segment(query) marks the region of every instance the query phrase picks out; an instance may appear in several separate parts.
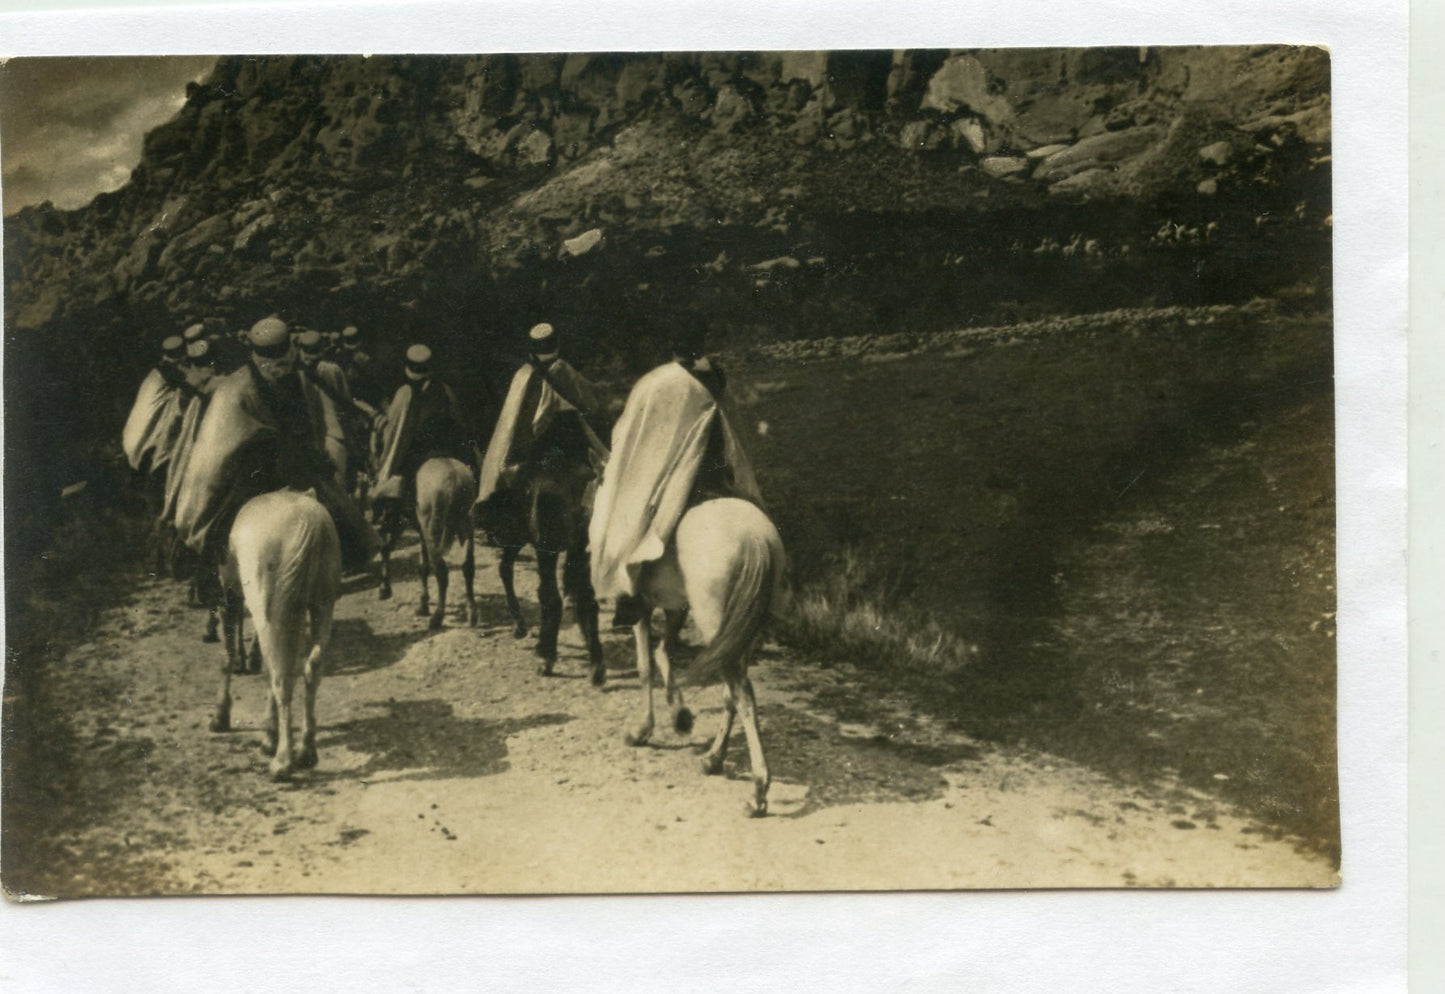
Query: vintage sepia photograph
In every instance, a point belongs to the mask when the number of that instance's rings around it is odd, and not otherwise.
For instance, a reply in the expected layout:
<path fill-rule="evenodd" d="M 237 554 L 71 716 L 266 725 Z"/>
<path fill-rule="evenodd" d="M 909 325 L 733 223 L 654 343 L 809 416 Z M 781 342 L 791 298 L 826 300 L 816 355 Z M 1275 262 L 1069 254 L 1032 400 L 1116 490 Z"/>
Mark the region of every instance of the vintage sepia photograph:
<path fill-rule="evenodd" d="M 0 62 L 6 650 L 0 736 L 0 883 L 8 900 L 206 894 L 596 894 L 1082 888 L 1323 888 L 1341 883 L 1336 673 L 1336 496 L 1330 53 L 1312 45 L 428 55 L 21 57 Z"/>

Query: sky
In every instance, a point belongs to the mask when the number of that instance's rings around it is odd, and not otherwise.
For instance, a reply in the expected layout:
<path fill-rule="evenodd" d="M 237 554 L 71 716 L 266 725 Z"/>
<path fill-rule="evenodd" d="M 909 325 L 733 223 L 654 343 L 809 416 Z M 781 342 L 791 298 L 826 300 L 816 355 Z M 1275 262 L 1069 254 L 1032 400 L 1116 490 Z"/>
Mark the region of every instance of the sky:
<path fill-rule="evenodd" d="M 184 102 L 186 84 L 204 78 L 216 60 L 212 57 L 111 57 L 17 58 L 0 63 L 0 192 L 5 216 L 46 200 L 65 210 L 85 205 L 97 194 L 123 186 L 140 159 L 144 133 L 174 116 Z"/>

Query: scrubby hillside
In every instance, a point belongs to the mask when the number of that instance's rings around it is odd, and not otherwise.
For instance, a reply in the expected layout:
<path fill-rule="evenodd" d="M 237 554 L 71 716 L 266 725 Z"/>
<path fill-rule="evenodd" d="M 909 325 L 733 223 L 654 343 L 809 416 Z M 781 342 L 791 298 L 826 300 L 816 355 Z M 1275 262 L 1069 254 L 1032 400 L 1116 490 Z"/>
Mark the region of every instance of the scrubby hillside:
<path fill-rule="evenodd" d="M 63 452 L 112 435 L 159 338 L 205 316 L 239 328 L 274 310 L 321 328 L 356 322 L 377 335 L 384 364 L 403 338 L 429 337 L 471 372 L 503 362 L 518 329 L 545 317 L 567 328 L 584 357 L 641 365 L 677 309 L 707 307 L 724 343 L 948 328 L 1123 306 L 1231 302 L 1292 287 L 1328 291 L 1329 75 L 1327 55 L 1311 48 L 1234 48 L 349 58 L 223 58 L 174 120 L 147 135 L 144 156 L 128 184 L 71 213 L 31 206 L 6 219 L 5 302 L 11 415 L 27 427 L 22 463 L 39 450 L 36 486 L 47 492 L 81 470 Z"/>

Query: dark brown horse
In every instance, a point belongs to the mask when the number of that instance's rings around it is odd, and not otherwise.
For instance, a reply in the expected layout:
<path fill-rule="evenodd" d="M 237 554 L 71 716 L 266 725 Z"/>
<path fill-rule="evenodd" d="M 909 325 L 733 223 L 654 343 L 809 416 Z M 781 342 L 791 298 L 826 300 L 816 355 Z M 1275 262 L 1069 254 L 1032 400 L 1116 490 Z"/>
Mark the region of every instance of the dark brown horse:
<path fill-rule="evenodd" d="M 588 648 L 591 683 L 600 687 L 605 683 L 606 674 L 599 632 L 599 609 L 591 581 L 588 547 L 588 491 L 594 472 L 576 455 L 589 449 L 585 430 L 575 410 L 559 413 L 531 445 L 532 458 L 484 503 L 474 509 L 477 524 L 486 531 L 492 543 L 500 548 L 499 572 L 516 638 L 524 638 L 528 631 L 514 587 L 514 565 L 523 548 L 529 545 L 535 550 L 539 580 L 540 628 L 535 653 L 541 658 L 539 673 L 551 676 L 557 657 L 557 643 L 562 621 L 564 595 L 572 601 L 578 625 Z M 557 585 L 557 561 L 564 556 L 561 589 Z"/>

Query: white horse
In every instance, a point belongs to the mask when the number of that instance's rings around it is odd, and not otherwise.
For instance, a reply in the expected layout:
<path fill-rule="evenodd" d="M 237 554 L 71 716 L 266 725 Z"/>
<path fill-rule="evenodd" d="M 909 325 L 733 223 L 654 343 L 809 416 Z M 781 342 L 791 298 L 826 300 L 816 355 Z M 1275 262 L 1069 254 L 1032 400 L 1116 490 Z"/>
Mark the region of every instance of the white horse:
<path fill-rule="evenodd" d="M 238 512 L 230 533 L 228 558 L 222 570 L 226 660 L 212 732 L 230 730 L 230 673 L 242 649 L 240 637 L 241 605 L 250 612 L 270 686 L 266 749 L 272 756 L 269 768 L 273 779 L 284 780 L 296 769 L 316 766 L 315 695 L 322 675 L 321 656 L 329 640 L 334 607 L 341 583 L 340 539 L 330 515 L 309 491 L 280 490 L 252 498 Z M 296 676 L 304 676 L 305 704 L 302 719 L 302 748 L 293 757 L 292 698 Z"/>
<path fill-rule="evenodd" d="M 654 728 L 652 673 L 654 663 L 661 674 L 676 730 L 687 733 L 692 727 L 692 714 L 685 706 L 671 665 L 677 636 L 689 612 L 707 643 L 683 677 L 687 685 L 723 680 L 725 710 L 722 726 L 700 765 L 705 775 L 721 774 L 734 716 L 740 712 L 748 743 L 755 794 L 752 815 L 766 815 L 770 776 L 759 735 L 755 694 L 747 672 L 768 620 L 782 610 L 786 597 L 786 557 L 777 528 L 755 504 L 737 498 L 722 498 L 703 502 L 686 511 L 663 558 L 645 568 L 638 580 L 638 595 L 643 603 L 642 619 L 634 628 L 639 676 L 644 698 L 644 718 L 625 738 L 629 746 L 646 744 Z M 654 658 L 650 622 L 653 607 L 662 607 L 666 616 L 663 640 Z"/>

